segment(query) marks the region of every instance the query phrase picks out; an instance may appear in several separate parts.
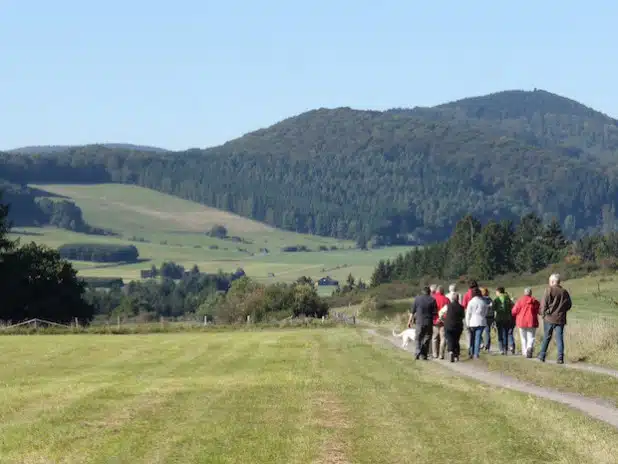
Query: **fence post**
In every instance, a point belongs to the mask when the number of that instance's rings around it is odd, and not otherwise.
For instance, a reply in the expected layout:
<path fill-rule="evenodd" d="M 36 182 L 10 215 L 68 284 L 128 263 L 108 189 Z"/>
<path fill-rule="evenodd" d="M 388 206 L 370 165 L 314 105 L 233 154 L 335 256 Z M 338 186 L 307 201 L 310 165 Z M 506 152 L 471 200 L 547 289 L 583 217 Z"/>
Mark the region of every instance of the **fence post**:
<path fill-rule="evenodd" d="M 117 328 L 120 329 L 121 322 L 120 321 L 120 317 L 118 314 L 117 319 Z"/>
<path fill-rule="evenodd" d="M 251 323 L 250 322 L 250 315 L 247 315 L 247 324 Z"/>
<path fill-rule="evenodd" d="M 34 326 L 36 331 L 38 325 L 37 324 L 38 320 L 37 322 L 37 319 L 34 320 Z"/>
<path fill-rule="evenodd" d="M 323 314 L 322 319 L 322 323 L 326 322 L 325 321 L 325 317 Z"/>
<path fill-rule="evenodd" d="M 75 327 L 78 328 L 79 328 L 79 322 L 77 317 L 74 318 L 75 323 Z"/>
<path fill-rule="evenodd" d="M 207 316 L 205 314 L 204 319 L 203 325 L 206 326 L 207 326 L 208 322 L 207 320 Z"/>

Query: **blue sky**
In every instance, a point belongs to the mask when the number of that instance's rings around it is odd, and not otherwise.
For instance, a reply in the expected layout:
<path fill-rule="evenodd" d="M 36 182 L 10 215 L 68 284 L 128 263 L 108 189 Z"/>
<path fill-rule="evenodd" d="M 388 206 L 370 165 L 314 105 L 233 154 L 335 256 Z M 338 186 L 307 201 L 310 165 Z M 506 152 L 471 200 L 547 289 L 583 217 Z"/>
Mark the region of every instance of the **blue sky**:
<path fill-rule="evenodd" d="M 362 109 L 423 106 L 501 90 L 543 88 L 572 98 L 618 118 L 618 61 L 615 49 L 618 2 L 608 1 L 442 1 L 423 2 L 410 0 L 214 1 L 208 0 L 142 1 L 0 0 L 0 150 L 26 145 L 119 142 L 153 145 L 171 149 L 212 146 L 313 108 L 345 106 Z"/>

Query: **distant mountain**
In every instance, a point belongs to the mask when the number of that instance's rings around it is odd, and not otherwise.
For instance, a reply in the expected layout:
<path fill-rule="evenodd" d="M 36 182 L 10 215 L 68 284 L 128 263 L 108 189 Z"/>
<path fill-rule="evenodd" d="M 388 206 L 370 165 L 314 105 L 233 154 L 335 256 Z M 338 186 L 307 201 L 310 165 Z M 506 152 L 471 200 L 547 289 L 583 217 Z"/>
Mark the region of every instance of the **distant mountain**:
<path fill-rule="evenodd" d="M 169 152 L 170 151 L 162 148 L 149 146 L 118 143 L 106 143 L 102 144 L 76 145 L 33 146 L 29 146 L 12 149 L 7 152 L 28 155 L 46 153 L 48 154 L 66 151 L 73 148 L 78 148 L 94 146 L 102 146 L 107 148 L 123 150 L 130 150 L 146 152 L 163 153 Z"/>
<path fill-rule="evenodd" d="M 460 100 L 429 108 L 394 109 L 386 111 L 362 111 L 349 108 L 317 109 L 281 121 L 213 148 L 161 154 L 124 148 L 99 146 L 82 147 L 36 159 L 8 154 L 0 156 L 0 177 L 17 184 L 32 182 L 114 182 L 133 183 L 173 194 L 294 231 L 381 243 L 424 242 L 445 238 L 460 217 L 470 212 L 483 220 L 513 219 L 528 212 L 535 212 L 545 219 L 558 218 L 571 238 L 588 230 L 618 226 L 614 208 L 618 201 L 618 132 L 616 120 L 574 101 L 543 90 L 526 91 L 514 90 Z"/>

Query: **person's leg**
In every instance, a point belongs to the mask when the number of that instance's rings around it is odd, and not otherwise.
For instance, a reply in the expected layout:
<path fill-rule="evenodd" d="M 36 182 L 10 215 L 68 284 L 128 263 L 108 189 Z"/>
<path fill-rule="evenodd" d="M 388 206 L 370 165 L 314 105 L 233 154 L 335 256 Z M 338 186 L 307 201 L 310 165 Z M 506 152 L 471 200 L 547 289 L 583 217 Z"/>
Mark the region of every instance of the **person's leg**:
<path fill-rule="evenodd" d="M 446 347 L 446 338 L 444 326 L 443 325 L 439 327 L 440 344 L 439 342 L 439 355 L 440 359 L 444 359 L 445 355 Z"/>
<path fill-rule="evenodd" d="M 422 326 L 416 326 L 415 351 L 415 359 L 419 359 L 422 353 L 423 334 L 422 330 Z"/>
<path fill-rule="evenodd" d="M 473 355 L 474 345 L 474 332 L 472 328 L 468 328 L 468 347 L 469 345 L 468 352 L 469 356 L 471 359 Z"/>
<path fill-rule="evenodd" d="M 490 319 L 488 320 L 487 329 L 487 337 L 486 350 L 490 352 L 492 339 L 491 334 L 494 323 L 494 319 Z"/>
<path fill-rule="evenodd" d="M 515 326 L 511 325 L 508 328 L 508 342 L 509 348 L 512 354 L 515 354 L 516 351 L 516 347 L 514 335 L 514 327 Z"/>
<path fill-rule="evenodd" d="M 454 335 L 454 352 L 456 360 L 459 360 L 461 349 L 460 345 L 460 341 L 463 330 L 463 328 L 459 328 L 461 329 L 456 329 Z"/>
<path fill-rule="evenodd" d="M 448 350 L 449 356 L 449 360 L 452 362 L 454 358 L 454 334 L 453 330 L 447 330 L 443 328 L 444 332 L 444 337 L 446 344 L 446 349 Z"/>
<path fill-rule="evenodd" d="M 561 364 L 564 363 L 564 325 L 556 325 L 555 327 L 556 337 L 556 341 L 558 354 L 557 359 L 557 363 Z"/>
<path fill-rule="evenodd" d="M 422 351 L 421 355 L 423 359 L 427 359 L 429 355 L 431 341 L 433 333 L 433 328 L 430 324 L 429 326 L 424 326 L 422 331 L 423 333 L 423 337 Z"/>
<path fill-rule="evenodd" d="M 532 358 L 533 350 L 534 333 L 534 329 L 528 328 L 523 329 L 522 346 L 522 355 L 524 355 L 528 358 Z"/>
<path fill-rule="evenodd" d="M 477 359 L 480 355 L 480 349 L 484 327 L 475 327 L 474 330 L 474 347 L 473 356 Z"/>
<path fill-rule="evenodd" d="M 527 346 L 526 343 L 526 329 L 522 328 L 519 328 L 520 341 L 522 349 L 522 355 L 525 355 Z"/>
<path fill-rule="evenodd" d="M 531 328 L 530 331 L 530 348 L 532 353 L 534 352 L 535 342 L 536 332 L 536 328 Z"/>
<path fill-rule="evenodd" d="M 499 349 L 502 354 L 505 354 L 506 350 L 506 346 L 505 329 L 503 325 L 499 323 L 496 323 L 498 339 Z"/>
<path fill-rule="evenodd" d="M 543 326 L 544 330 L 544 336 L 538 358 L 544 362 L 546 357 L 548 347 L 553 335 L 554 328 L 554 324 L 544 322 Z"/>
<path fill-rule="evenodd" d="M 440 338 L 439 331 L 439 327 L 433 325 L 432 332 L 431 346 L 432 356 L 433 358 L 437 358 L 438 356 Z"/>

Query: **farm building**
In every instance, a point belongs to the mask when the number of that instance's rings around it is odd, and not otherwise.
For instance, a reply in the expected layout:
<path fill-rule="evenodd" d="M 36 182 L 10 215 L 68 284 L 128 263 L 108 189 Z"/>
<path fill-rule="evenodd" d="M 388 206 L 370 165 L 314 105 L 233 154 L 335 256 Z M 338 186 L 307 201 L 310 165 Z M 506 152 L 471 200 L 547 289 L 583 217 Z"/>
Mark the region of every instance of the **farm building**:
<path fill-rule="evenodd" d="M 317 282 L 317 286 L 338 286 L 339 282 L 338 281 L 333 279 L 329 276 L 325 276 L 327 277 L 320 278 Z"/>

